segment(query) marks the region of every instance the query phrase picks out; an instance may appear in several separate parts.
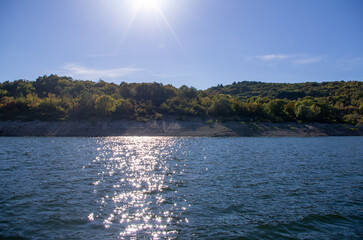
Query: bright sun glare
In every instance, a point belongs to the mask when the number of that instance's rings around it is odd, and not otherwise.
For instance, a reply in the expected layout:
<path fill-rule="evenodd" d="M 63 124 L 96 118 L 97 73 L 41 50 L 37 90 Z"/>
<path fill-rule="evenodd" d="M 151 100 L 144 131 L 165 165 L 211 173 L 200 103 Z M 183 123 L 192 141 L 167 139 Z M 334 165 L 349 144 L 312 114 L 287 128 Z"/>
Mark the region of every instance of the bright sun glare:
<path fill-rule="evenodd" d="M 151 10 L 158 10 L 160 2 L 161 1 L 153 0 L 132 0 L 133 3 L 136 9 Z"/>
<path fill-rule="evenodd" d="M 147 12 L 151 12 L 156 14 L 161 19 L 162 19 L 165 24 L 173 36 L 180 47 L 186 55 L 187 55 L 181 42 L 178 37 L 173 28 L 164 14 L 162 10 L 163 7 L 165 7 L 165 0 L 129 0 L 133 9 L 132 8 L 132 13 L 129 21 L 123 35 L 123 38 L 127 35 L 131 26 L 139 14 L 144 14 Z"/>

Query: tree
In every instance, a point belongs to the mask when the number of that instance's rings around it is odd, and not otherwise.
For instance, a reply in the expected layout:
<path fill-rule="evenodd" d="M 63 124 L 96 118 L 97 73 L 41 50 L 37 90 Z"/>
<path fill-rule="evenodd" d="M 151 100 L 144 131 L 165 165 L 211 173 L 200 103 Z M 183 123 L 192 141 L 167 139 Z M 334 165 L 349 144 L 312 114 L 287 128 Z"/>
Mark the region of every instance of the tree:
<path fill-rule="evenodd" d="M 124 119 L 132 118 L 135 112 L 134 110 L 134 106 L 130 101 L 130 100 L 121 99 L 116 102 L 116 108 L 114 113 L 112 114 L 116 117 L 114 118 L 126 118 Z"/>
<path fill-rule="evenodd" d="M 224 95 L 218 95 L 208 110 L 208 113 L 215 116 L 229 116 L 231 115 L 233 111 L 232 107 L 232 103 L 229 98 Z"/>
<path fill-rule="evenodd" d="M 298 119 L 304 121 L 309 121 L 313 119 L 314 115 L 314 114 L 310 107 L 306 105 L 302 104 L 298 105 L 297 106 L 295 112 L 297 120 Z"/>
<path fill-rule="evenodd" d="M 95 102 L 95 111 L 97 116 L 102 116 L 100 117 L 109 116 L 116 110 L 116 100 L 111 97 L 107 95 L 103 95 L 103 96 L 98 97 Z"/>
<path fill-rule="evenodd" d="M 87 91 L 83 91 L 80 96 L 75 108 L 75 113 L 74 111 L 75 117 L 76 117 L 81 119 L 86 118 L 93 114 L 94 114 L 95 108 L 95 103 L 96 97 L 91 93 Z"/>
<path fill-rule="evenodd" d="M 284 111 L 284 106 L 286 102 L 280 99 L 274 99 L 267 103 L 267 113 L 274 119 L 272 120 L 283 121 L 284 118 L 286 118 L 286 115 Z"/>
<path fill-rule="evenodd" d="M 185 85 L 182 85 L 179 89 L 179 95 L 184 98 L 196 98 L 197 96 L 197 89 L 193 87 L 189 87 Z"/>

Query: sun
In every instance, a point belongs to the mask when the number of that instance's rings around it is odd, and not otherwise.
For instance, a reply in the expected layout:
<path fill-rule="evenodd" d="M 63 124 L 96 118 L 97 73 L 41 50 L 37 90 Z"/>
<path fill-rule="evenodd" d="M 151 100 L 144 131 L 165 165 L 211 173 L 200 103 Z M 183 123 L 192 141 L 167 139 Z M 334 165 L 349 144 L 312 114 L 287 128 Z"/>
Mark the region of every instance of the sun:
<path fill-rule="evenodd" d="M 187 54 L 179 38 L 165 15 L 164 16 L 163 10 L 169 6 L 166 5 L 168 5 L 166 0 L 128 0 L 131 6 L 130 17 L 123 34 L 121 39 L 124 39 L 127 35 L 136 18 L 139 16 L 143 17 L 144 19 L 149 18 L 151 14 L 152 15 L 157 17 L 162 20 L 178 44 L 179 46 L 185 54 L 187 57 Z"/>
<path fill-rule="evenodd" d="M 134 7 L 139 10 L 154 11 L 159 9 L 160 1 L 156 0 L 132 0 Z"/>

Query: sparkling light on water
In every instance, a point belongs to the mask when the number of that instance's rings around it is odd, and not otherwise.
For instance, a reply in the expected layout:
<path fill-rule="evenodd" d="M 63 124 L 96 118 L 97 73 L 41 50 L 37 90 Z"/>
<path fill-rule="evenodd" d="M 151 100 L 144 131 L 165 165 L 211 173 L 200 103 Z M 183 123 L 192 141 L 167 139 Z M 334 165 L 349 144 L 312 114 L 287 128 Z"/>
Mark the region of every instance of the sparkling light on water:
<path fill-rule="evenodd" d="M 0 138 L 0 239 L 100 239 L 104 240 L 125 239 L 285 239 L 361 239 L 363 220 L 362 216 L 363 152 L 362 137 L 292 138 L 212 138 L 144 137 L 68 138 L 25 138 Z"/>
<path fill-rule="evenodd" d="M 120 229 L 119 239 L 144 235 L 153 238 L 161 238 L 174 235 L 178 232 L 173 228 L 173 224 L 187 222 L 188 218 L 182 218 L 181 213 L 187 209 L 187 204 L 180 206 L 174 203 L 166 201 L 168 196 L 172 198 L 178 192 L 169 185 L 173 182 L 173 174 L 175 174 L 166 161 L 171 152 L 176 141 L 174 138 L 134 137 L 124 137 L 120 138 L 108 138 L 100 140 L 100 152 L 103 154 L 99 156 L 90 164 L 103 164 L 103 171 L 98 173 L 97 180 L 93 182 L 95 194 L 98 194 L 108 187 L 112 187 L 112 195 L 108 190 L 106 195 L 101 195 L 98 201 L 99 206 L 98 210 L 89 214 L 88 218 L 91 222 L 98 218 L 103 219 L 104 228 L 117 227 Z M 162 207 L 155 208 L 155 204 Z M 183 174 L 182 171 L 177 174 Z"/>

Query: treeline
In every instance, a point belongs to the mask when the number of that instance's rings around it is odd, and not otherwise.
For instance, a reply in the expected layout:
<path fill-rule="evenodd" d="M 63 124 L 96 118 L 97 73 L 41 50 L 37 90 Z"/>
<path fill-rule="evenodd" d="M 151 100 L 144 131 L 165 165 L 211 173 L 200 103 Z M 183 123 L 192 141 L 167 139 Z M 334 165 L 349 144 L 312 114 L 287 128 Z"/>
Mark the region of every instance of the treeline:
<path fill-rule="evenodd" d="M 196 116 L 206 118 L 220 118 L 224 120 L 241 120 L 287 122 L 291 121 L 308 122 L 334 122 L 356 124 L 363 124 L 363 83 L 357 81 L 343 82 L 303 83 L 293 84 L 267 83 L 257 82 L 240 82 L 225 86 L 220 85 L 204 90 L 198 90 L 192 87 L 182 86 L 178 88 L 171 85 L 164 85 L 160 83 L 122 83 L 118 85 L 100 80 L 99 82 L 74 80 L 69 77 L 60 77 L 56 75 L 38 77 L 35 81 L 19 80 L 0 83 L 0 120 L 72 120 L 106 118 L 123 119 L 134 119 L 140 121 L 147 121 L 151 119 L 161 119 L 166 115 L 175 115 L 181 119 L 187 116 Z"/>

